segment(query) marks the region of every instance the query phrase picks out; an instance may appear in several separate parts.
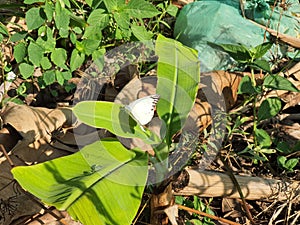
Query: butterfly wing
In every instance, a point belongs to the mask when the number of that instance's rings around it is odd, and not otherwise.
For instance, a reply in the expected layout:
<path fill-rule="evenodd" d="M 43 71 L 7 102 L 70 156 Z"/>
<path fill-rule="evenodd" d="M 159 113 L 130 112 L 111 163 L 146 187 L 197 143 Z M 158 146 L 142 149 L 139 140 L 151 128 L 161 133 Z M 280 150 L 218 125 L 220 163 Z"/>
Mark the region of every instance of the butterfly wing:
<path fill-rule="evenodd" d="M 159 95 L 157 94 L 148 96 L 138 99 L 126 106 L 125 107 L 130 113 L 141 125 L 145 125 L 149 123 L 152 119 L 154 115 L 154 110 L 157 103 L 159 99 Z"/>

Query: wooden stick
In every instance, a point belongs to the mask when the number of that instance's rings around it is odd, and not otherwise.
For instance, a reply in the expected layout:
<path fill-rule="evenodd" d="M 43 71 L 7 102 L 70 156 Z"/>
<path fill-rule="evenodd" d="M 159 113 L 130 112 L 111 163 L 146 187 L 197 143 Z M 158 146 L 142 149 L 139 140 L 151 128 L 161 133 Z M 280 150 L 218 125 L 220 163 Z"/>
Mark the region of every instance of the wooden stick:
<path fill-rule="evenodd" d="M 10 158 L 7 152 L 2 144 L 0 144 L 1 151 L 2 151 L 6 158 L 12 168 L 14 167 L 14 164 Z"/>
<path fill-rule="evenodd" d="M 235 186 L 229 176 L 229 175 L 223 173 L 211 171 L 204 171 L 197 168 L 188 168 L 187 171 L 190 177 L 188 185 L 183 189 L 178 192 L 173 193 L 179 195 L 197 195 L 203 197 L 220 197 L 237 198 L 241 198 Z M 297 181 L 291 183 L 280 180 L 259 178 L 259 177 L 244 176 L 236 175 L 235 177 L 240 186 L 244 196 L 246 200 L 257 200 L 261 199 L 270 200 L 275 198 L 280 201 L 287 200 L 292 192 L 299 192 L 300 182 L 295 182 Z"/>
<path fill-rule="evenodd" d="M 202 216 L 208 217 L 212 219 L 226 223 L 232 225 L 240 225 L 240 224 L 223 218 L 219 217 L 196 210 L 185 206 L 179 205 L 177 205 L 179 209 L 182 209 L 190 212 L 195 213 Z"/>

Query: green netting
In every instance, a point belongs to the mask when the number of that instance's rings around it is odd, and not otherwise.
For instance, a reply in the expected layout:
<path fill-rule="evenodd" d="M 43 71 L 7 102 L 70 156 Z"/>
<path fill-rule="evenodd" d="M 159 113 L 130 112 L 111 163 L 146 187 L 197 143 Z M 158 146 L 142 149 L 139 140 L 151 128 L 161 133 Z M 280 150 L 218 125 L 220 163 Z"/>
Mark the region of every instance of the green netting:
<path fill-rule="evenodd" d="M 250 48 L 261 44 L 264 40 L 265 31 L 243 17 L 240 8 L 240 0 L 226 0 L 222 1 L 208 0 L 203 0 L 186 5 L 181 11 L 176 21 L 174 32 L 174 36 L 184 44 L 198 50 L 199 54 L 199 58 L 202 64 L 201 70 L 202 72 L 214 70 L 227 69 L 234 65 L 233 60 L 225 53 L 211 47 L 206 43 L 211 42 L 219 44 L 242 44 Z M 245 6 L 246 15 L 251 15 L 261 19 L 256 22 L 267 21 L 268 16 L 272 15 L 271 20 L 272 28 L 276 30 L 280 18 L 280 31 L 296 37 L 298 32 L 298 19 L 293 15 L 299 7 L 299 3 L 294 3 L 293 12 L 288 11 L 283 13 L 279 19 L 280 14 L 271 13 L 271 9 L 265 1 L 262 0 L 248 1 Z M 273 48 L 273 54 L 277 54 L 281 55 L 284 54 Z M 287 32 L 290 28 L 294 32 Z"/>
<path fill-rule="evenodd" d="M 274 5 L 274 1 L 257 0 L 245 1 L 245 13 L 248 18 L 253 20 L 274 30 L 278 30 L 281 33 L 287 34 L 291 36 L 298 37 L 299 35 L 299 24 L 300 20 L 296 17 L 300 15 L 300 6 L 298 0 L 290 0 L 286 1 L 286 4 L 276 6 L 273 10 L 270 5 Z M 282 1 L 277 1 L 280 2 Z"/>

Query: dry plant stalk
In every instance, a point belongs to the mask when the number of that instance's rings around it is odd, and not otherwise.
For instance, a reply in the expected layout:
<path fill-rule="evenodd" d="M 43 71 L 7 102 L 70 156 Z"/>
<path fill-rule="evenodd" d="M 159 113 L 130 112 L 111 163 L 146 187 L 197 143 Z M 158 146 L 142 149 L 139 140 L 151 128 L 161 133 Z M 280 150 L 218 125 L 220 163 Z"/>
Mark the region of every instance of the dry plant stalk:
<path fill-rule="evenodd" d="M 176 193 L 176 195 L 197 195 L 203 197 L 218 197 L 237 198 L 241 198 L 229 175 L 223 173 L 211 171 L 205 171 L 198 169 L 189 168 L 187 171 L 190 177 L 188 185 L 183 189 Z M 294 193 L 299 191 L 300 182 L 285 182 L 281 180 L 258 178 L 260 177 L 252 177 L 236 175 L 235 177 L 239 184 L 246 200 L 257 200 L 262 199 L 269 200 L 276 199 L 280 201 L 288 200 L 291 195 L 298 196 Z"/>

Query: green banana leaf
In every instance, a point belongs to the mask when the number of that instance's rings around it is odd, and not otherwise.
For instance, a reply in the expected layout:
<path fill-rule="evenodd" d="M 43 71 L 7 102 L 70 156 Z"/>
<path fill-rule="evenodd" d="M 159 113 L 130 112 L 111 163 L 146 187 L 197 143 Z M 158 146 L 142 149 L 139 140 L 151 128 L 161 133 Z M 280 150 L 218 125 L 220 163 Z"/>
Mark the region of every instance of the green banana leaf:
<path fill-rule="evenodd" d="M 44 202 L 55 207 L 60 210 L 67 210 L 74 220 L 79 220 L 86 225 L 117 224 L 130 224 L 134 218 L 138 210 L 146 182 L 148 171 L 147 163 L 148 161 L 147 154 L 137 150 L 129 151 L 120 144 L 117 139 L 105 139 L 87 146 L 77 153 L 50 161 L 32 166 L 21 166 L 13 168 L 12 172 L 16 180 L 27 190 L 39 198 Z"/>
<path fill-rule="evenodd" d="M 103 101 L 85 101 L 77 104 L 73 109 L 75 116 L 81 121 L 91 126 L 98 128 L 103 128 L 118 136 L 128 138 L 138 138 L 142 139 L 145 143 L 150 144 L 156 144 L 161 142 L 160 138 L 153 133 L 146 129 L 141 127 L 129 114 L 125 109 L 123 105 L 115 103 Z"/>
<path fill-rule="evenodd" d="M 156 54 L 159 56 L 157 72 L 158 79 L 157 88 L 157 92 L 160 96 L 160 100 L 157 105 L 157 111 L 159 116 L 165 123 L 167 132 L 165 137 L 167 145 L 170 145 L 172 141 L 172 136 L 181 129 L 184 125 L 189 113 L 193 107 L 198 89 L 198 85 L 200 81 L 200 63 L 198 59 L 198 55 L 196 50 L 189 48 L 174 40 L 166 38 L 159 34 L 155 47 Z"/>

